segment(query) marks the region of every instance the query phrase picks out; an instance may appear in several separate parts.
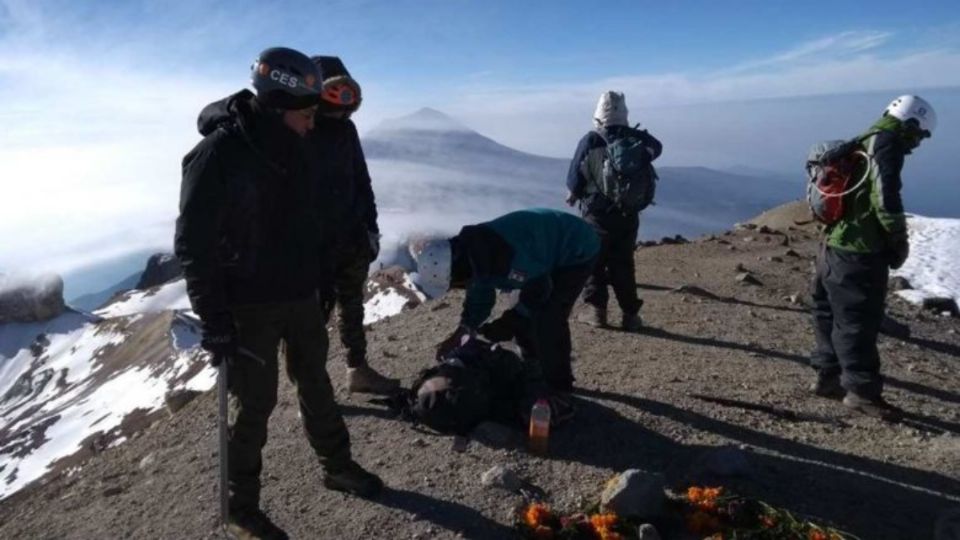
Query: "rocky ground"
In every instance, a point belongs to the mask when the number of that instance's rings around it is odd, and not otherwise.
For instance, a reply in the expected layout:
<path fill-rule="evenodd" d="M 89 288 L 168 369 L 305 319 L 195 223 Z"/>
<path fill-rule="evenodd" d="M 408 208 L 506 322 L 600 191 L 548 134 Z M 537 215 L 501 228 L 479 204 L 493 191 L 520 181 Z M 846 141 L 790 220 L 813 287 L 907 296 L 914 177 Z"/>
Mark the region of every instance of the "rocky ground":
<path fill-rule="evenodd" d="M 549 457 L 533 457 L 507 440 L 472 442 L 465 453 L 451 451 L 451 439 L 424 432 L 394 419 L 361 396 L 338 395 L 352 435 L 355 459 L 382 475 L 390 489 L 377 501 L 364 501 L 323 489 L 319 469 L 301 432 L 293 388 L 284 381 L 265 454 L 263 506 L 295 538 L 509 538 L 512 509 L 523 499 L 520 494 L 481 485 L 481 475 L 496 464 L 510 467 L 557 506 L 569 508 L 596 500 L 610 475 L 628 468 L 664 473 L 670 485 L 681 487 L 712 473 L 702 463 L 715 447 L 732 446 L 729 475 L 710 480 L 851 532 L 864 539 L 930 539 L 937 516 L 960 506 L 960 342 L 958 319 L 922 312 L 891 295 L 890 314 L 912 326 L 913 338 L 881 338 L 888 399 L 908 412 L 903 423 L 891 424 L 854 415 L 834 401 L 811 397 L 804 391 L 812 376 L 805 359 L 813 341 L 806 302 L 817 237 L 787 219 L 766 216 L 769 229 L 745 228 L 692 242 L 639 248 L 636 255 L 646 329 L 636 335 L 573 324 L 580 414 L 552 437 Z M 216 399 L 211 392 L 124 444 L 90 459 L 79 471 L 18 493 L 0 503 L 0 538 L 215 538 L 217 518 Z M 452 295 L 370 327 L 370 356 L 375 366 L 408 382 L 431 361 L 433 347 L 455 324 L 460 296 Z M 338 387 L 344 378 L 343 351 L 339 344 L 332 347 L 329 371 Z M 674 522 L 658 523 L 664 538 L 686 538 Z"/>

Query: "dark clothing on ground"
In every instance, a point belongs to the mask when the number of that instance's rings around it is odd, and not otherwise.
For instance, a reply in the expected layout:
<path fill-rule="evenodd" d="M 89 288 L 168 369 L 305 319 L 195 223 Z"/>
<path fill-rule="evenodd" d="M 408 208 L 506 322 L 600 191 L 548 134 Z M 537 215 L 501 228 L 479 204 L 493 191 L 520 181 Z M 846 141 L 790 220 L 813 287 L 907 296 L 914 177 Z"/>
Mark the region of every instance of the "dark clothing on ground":
<path fill-rule="evenodd" d="M 517 318 L 525 323 L 520 325 L 516 334 L 517 343 L 521 348 L 524 358 L 539 360 L 544 379 L 552 389 L 562 392 L 572 392 L 574 377 L 572 372 L 571 359 L 572 345 L 569 324 L 570 314 L 594 266 L 594 261 L 592 260 L 580 265 L 566 267 L 555 270 L 551 275 L 553 287 L 550 295 L 533 313 L 530 318 Z"/>
<path fill-rule="evenodd" d="M 259 360 L 238 353 L 229 358 L 228 386 L 235 409 L 229 424 L 228 447 L 231 511 L 257 508 L 260 488 L 261 450 L 267 438 L 267 422 L 277 398 L 279 344 L 286 341 L 288 374 L 297 387 L 307 438 L 327 470 L 345 467 L 350 458 L 349 436 L 333 397 L 333 391 L 324 368 L 328 346 L 321 300 L 332 297 L 332 262 L 328 256 L 329 244 L 318 214 L 311 166 L 302 139 L 286 126 L 277 112 L 263 109 L 249 91 L 243 91 L 203 109 L 198 124 L 204 139 L 184 158 L 180 207 L 174 247 L 182 265 L 192 306 L 203 321 L 205 334 L 213 329 L 225 336 L 234 335 L 239 348 L 251 351 Z"/>
<path fill-rule="evenodd" d="M 840 375 L 843 388 L 865 398 L 872 399 L 880 396 L 883 388 L 877 339 L 884 313 L 884 306 L 889 272 L 884 254 L 863 254 L 824 247 L 817 260 L 817 273 L 813 283 L 812 294 L 814 303 L 813 316 L 816 344 L 811 363 L 821 376 Z"/>
<path fill-rule="evenodd" d="M 301 139 L 274 113 L 263 109 L 250 92 L 246 90 L 204 108 L 197 123 L 205 138 L 184 157 L 179 216 L 176 223 L 175 250 L 183 269 L 194 310 L 205 320 L 225 313 L 233 306 L 297 300 L 309 297 L 327 280 L 319 279 L 325 268 L 322 224 L 314 206 L 314 188 L 307 179 L 309 172 Z"/>
<path fill-rule="evenodd" d="M 347 366 L 353 368 L 367 365 L 366 351 L 367 345 L 363 323 L 364 315 L 364 289 L 372 256 L 369 244 L 365 237 L 361 240 L 341 245 L 337 254 L 337 263 L 335 278 L 336 301 L 339 307 L 339 329 L 340 339 L 347 351 Z"/>
<path fill-rule="evenodd" d="M 292 383 L 296 386 L 301 417 L 307 438 L 325 469 L 334 470 L 347 466 L 351 459 L 349 435 L 334 398 L 334 392 L 325 367 L 328 345 L 327 335 L 322 322 L 323 316 L 319 302 L 311 300 L 237 308 L 233 312 L 240 338 L 239 345 L 265 361 L 266 365 L 244 355 L 239 355 L 230 363 L 229 384 L 232 404 L 229 446 L 229 483 L 232 508 L 257 507 L 260 489 L 261 451 L 267 439 L 268 419 L 277 401 L 279 363 L 276 354 L 282 340 L 285 344 L 286 370 Z"/>
<path fill-rule="evenodd" d="M 591 274 L 584 289 L 584 302 L 600 310 L 606 310 L 609 302 L 608 285 L 612 287 L 623 314 L 634 315 L 639 312 L 643 302 L 639 298 L 636 277 L 636 269 L 634 255 L 638 238 L 639 216 L 635 214 L 627 216 L 620 214 L 610 214 L 605 216 L 586 215 L 585 220 L 593 225 L 601 241 L 601 248 Z"/>
<path fill-rule="evenodd" d="M 635 212 L 624 212 L 596 188 L 599 179 L 593 178 L 584 165 L 590 152 L 603 151 L 608 141 L 630 134 L 640 139 L 648 150 L 651 162 L 659 157 L 662 152 L 662 144 L 645 130 L 638 130 L 624 126 L 613 126 L 600 132 L 592 131 L 582 137 L 571 163 L 567 179 L 567 188 L 580 203 L 580 209 L 585 220 L 593 226 L 601 241 L 601 248 L 595 267 L 585 287 L 584 301 L 598 310 L 606 311 L 609 299 L 608 286 L 612 286 L 621 309 L 625 315 L 636 315 L 639 311 L 643 302 L 638 297 L 634 256 L 639 230 L 639 214 Z"/>

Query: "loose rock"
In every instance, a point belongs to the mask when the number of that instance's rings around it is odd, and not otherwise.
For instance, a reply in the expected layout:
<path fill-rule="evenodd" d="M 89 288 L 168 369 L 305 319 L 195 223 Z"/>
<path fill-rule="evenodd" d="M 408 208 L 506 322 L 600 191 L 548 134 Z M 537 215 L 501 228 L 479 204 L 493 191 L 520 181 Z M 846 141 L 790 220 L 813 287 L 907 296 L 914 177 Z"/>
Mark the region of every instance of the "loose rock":
<path fill-rule="evenodd" d="M 642 518 L 655 518 L 662 513 L 665 497 L 664 493 L 665 481 L 663 475 L 656 473 L 650 473 L 634 469 L 630 469 L 611 479 L 608 483 L 601 497 L 601 504 L 603 508 L 625 516 L 634 516 Z"/>
<path fill-rule="evenodd" d="M 496 465 L 481 475 L 481 484 L 486 487 L 495 487 L 505 489 L 509 491 L 517 491 L 522 487 L 523 483 L 517 474 L 505 466 L 500 465 Z"/>

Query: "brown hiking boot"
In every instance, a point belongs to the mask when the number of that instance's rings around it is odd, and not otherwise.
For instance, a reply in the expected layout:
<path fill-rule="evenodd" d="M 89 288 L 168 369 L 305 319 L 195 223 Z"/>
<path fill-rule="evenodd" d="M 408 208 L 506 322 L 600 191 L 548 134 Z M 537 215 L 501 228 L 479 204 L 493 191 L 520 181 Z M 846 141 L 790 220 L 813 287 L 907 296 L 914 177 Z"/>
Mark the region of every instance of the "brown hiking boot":
<path fill-rule="evenodd" d="M 399 380 L 383 376 L 371 367 L 365 365 L 354 368 L 347 368 L 347 388 L 349 392 L 366 393 L 384 395 L 391 395 L 399 388 L 400 384 Z"/>
<path fill-rule="evenodd" d="M 816 381 L 810 384 L 809 391 L 818 396 L 833 399 L 841 399 L 845 396 L 845 391 L 841 385 L 839 376 L 835 375 L 823 376 L 818 375 Z"/>
<path fill-rule="evenodd" d="M 288 534 L 277 526 L 259 509 L 230 511 L 227 522 L 223 528 L 228 537 L 235 540 L 288 540 Z"/>
<path fill-rule="evenodd" d="M 608 326 L 607 313 L 606 309 L 603 309 L 594 307 L 590 307 L 585 311 L 580 314 L 577 318 L 578 322 L 599 328 L 604 328 Z"/>
<path fill-rule="evenodd" d="M 376 475 L 365 470 L 358 464 L 352 461 L 346 467 L 324 471 L 323 484 L 329 489 L 345 492 L 364 498 L 374 498 L 382 492 L 384 485 L 381 479 Z"/>
<path fill-rule="evenodd" d="M 621 324 L 621 328 L 625 331 L 630 332 L 639 332 L 643 325 L 642 319 L 638 313 L 633 315 L 624 314 L 622 320 Z"/>
<path fill-rule="evenodd" d="M 886 421 L 895 422 L 901 420 L 903 416 L 903 411 L 886 402 L 882 397 L 878 397 L 871 399 L 860 396 L 852 392 L 848 392 L 843 399 L 843 405 L 862 414 Z"/>

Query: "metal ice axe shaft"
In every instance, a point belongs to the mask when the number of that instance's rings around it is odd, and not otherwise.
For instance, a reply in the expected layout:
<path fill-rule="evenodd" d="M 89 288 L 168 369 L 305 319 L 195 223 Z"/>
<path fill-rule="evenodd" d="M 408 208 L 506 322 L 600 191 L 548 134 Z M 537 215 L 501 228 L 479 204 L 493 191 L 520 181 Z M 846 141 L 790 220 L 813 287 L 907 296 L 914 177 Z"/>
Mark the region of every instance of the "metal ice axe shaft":
<path fill-rule="evenodd" d="M 217 385 L 218 395 L 218 418 L 219 448 L 218 452 L 219 464 L 219 484 L 220 516 L 222 525 L 226 526 L 228 522 L 229 509 L 228 464 L 228 368 L 231 358 L 219 358 L 218 365 Z M 201 331 L 202 325 L 201 320 L 182 312 L 176 312 L 175 317 L 197 331 Z M 239 352 L 265 365 L 262 359 L 250 351 L 244 348 L 237 348 Z"/>

